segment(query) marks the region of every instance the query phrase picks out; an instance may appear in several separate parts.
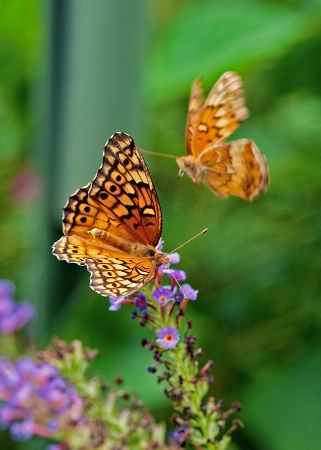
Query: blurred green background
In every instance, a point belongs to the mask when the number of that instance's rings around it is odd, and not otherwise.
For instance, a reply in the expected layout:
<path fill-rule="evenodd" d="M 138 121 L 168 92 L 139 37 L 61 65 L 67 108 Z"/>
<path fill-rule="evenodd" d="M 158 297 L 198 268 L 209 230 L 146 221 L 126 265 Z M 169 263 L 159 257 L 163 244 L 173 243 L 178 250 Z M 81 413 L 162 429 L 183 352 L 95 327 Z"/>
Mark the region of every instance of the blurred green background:
<path fill-rule="evenodd" d="M 10 1 L 0 0 L 0 192 L 1 222 L 0 277 L 11 279 L 17 286 L 16 298 L 34 301 L 39 312 L 35 335 L 39 345 L 46 345 L 54 334 L 65 340 L 80 339 L 85 345 L 101 349 L 101 356 L 92 367 L 92 372 L 101 374 L 110 380 L 117 374 L 123 375 L 127 389 L 137 391 L 158 419 L 167 419 L 172 410 L 154 376 L 146 372 L 152 356 L 138 344 L 149 333 L 130 320 L 130 311 L 124 307 L 116 313 L 108 311 L 109 301 L 90 290 L 86 269 L 58 261 L 51 254 L 51 244 L 61 236 L 61 210 L 69 195 L 92 180 L 101 162 L 103 145 L 112 133 L 119 131 L 130 133 L 141 148 L 180 156 L 184 155 L 184 132 L 190 86 L 195 78 L 202 75 L 206 93 L 225 70 L 237 71 L 243 78 L 250 117 L 231 138 L 252 138 L 266 156 L 270 166 L 271 184 L 268 192 L 250 204 L 236 198 L 220 200 L 205 188 L 196 189 L 187 177 L 179 178 L 176 161 L 150 155 L 146 157 L 163 209 L 165 250 L 169 251 L 207 226 L 210 232 L 180 250 L 181 260 L 179 267 L 187 272 L 190 284 L 199 291 L 199 300 L 187 307 L 199 343 L 206 351 L 204 362 L 209 358 L 214 361 L 212 395 L 226 400 L 226 406 L 235 399 L 241 402 L 243 410 L 239 417 L 246 426 L 234 434 L 235 448 L 251 450 L 320 449 L 321 435 L 321 253 L 321 0 L 248 1 L 244 0 L 128 0 Z"/>

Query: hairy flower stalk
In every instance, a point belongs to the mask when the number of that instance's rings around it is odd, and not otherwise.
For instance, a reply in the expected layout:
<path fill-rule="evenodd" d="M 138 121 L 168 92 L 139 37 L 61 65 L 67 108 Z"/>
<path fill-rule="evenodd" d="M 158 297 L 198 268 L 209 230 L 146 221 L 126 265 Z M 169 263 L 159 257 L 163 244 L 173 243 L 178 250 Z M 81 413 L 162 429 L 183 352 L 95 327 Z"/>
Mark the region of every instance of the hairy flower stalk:
<path fill-rule="evenodd" d="M 165 445 L 165 431 L 163 425 L 158 425 L 148 411 L 144 409 L 140 400 L 135 396 L 129 394 L 122 386 L 122 380 L 118 378 L 115 382 L 113 387 L 109 387 L 102 379 L 96 377 L 89 380 L 85 374 L 90 360 L 98 355 L 98 351 L 85 349 L 78 340 L 69 345 L 56 339 L 53 343 L 51 348 L 38 353 L 37 359 L 44 363 L 49 363 L 59 368 L 62 375 L 77 387 L 78 392 L 84 403 L 83 410 L 83 421 L 76 432 L 71 431 L 63 435 L 68 449 L 87 450 L 95 449 L 102 450 L 125 450 L 146 448 L 151 449 L 168 449 L 172 448 Z M 125 402 L 127 407 L 119 406 Z"/>
<path fill-rule="evenodd" d="M 178 284 L 187 279 L 184 271 L 170 268 L 171 264 L 179 262 L 179 254 L 168 255 L 170 260 L 169 264 L 160 267 L 156 276 L 154 288 L 146 287 L 144 293 L 134 294 L 135 304 L 139 309 L 131 317 L 140 320 L 140 324 L 146 326 L 153 332 L 154 338 L 143 340 L 142 345 L 152 351 L 155 363 L 147 369 L 151 373 L 156 373 L 161 367 L 163 371 L 158 377 L 158 381 L 167 383 L 164 393 L 172 401 L 173 407 L 176 412 L 172 419 L 172 423 L 177 427 L 172 437 L 172 444 L 180 447 L 191 444 L 194 448 L 220 450 L 227 449 L 231 439 L 230 434 L 236 428 L 242 425 L 240 421 L 234 421 L 228 430 L 225 430 L 226 423 L 232 413 L 240 410 L 239 404 L 234 403 L 229 410 L 221 412 L 222 401 L 215 402 L 213 396 L 205 400 L 212 380 L 209 370 L 212 364 L 210 360 L 200 369 L 197 359 L 204 352 L 200 349 L 195 349 L 196 338 L 190 332 L 192 326 L 190 321 L 185 321 L 186 308 L 189 301 L 197 299 L 198 291 L 194 290 L 189 284 Z M 171 280 L 170 285 L 162 285 L 165 276 Z M 117 305 L 128 303 L 129 299 L 122 299 Z M 116 299 L 111 299 L 112 306 L 118 303 Z M 152 301 L 147 301 L 148 297 L 152 297 Z M 139 308 L 140 303 L 144 308 Z"/>

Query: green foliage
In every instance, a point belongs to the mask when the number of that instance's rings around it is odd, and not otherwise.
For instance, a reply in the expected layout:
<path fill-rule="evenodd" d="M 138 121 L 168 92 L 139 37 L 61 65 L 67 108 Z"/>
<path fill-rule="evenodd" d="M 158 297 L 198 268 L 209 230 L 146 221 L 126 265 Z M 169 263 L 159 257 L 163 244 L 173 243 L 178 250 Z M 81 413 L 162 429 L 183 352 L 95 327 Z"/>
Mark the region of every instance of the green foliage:
<path fill-rule="evenodd" d="M 317 449 L 321 438 L 320 428 L 316 424 L 317 418 L 321 415 L 320 400 L 318 395 L 321 373 L 321 365 L 320 354 L 318 346 L 282 371 L 273 369 L 261 374 L 253 384 L 248 387 L 242 400 L 248 407 L 244 414 L 245 422 L 253 424 L 253 436 L 258 448 L 264 449 L 275 448 L 279 450 L 286 450 L 290 448 L 307 448 Z M 289 420 L 293 426 L 289 427 Z M 316 418 L 311 420 L 311 416 Z"/>
<path fill-rule="evenodd" d="M 304 15 L 300 10 L 291 9 L 279 4 L 249 0 L 228 0 L 220 2 L 206 1 L 192 2 L 183 9 L 176 12 L 166 25 L 166 31 L 160 40 L 156 43 L 149 66 L 152 70 L 148 72 L 147 83 L 152 98 L 159 102 L 169 100 L 178 94 L 184 95 L 192 80 L 200 76 L 213 76 L 217 77 L 225 71 L 237 68 L 243 72 L 251 70 L 254 64 L 259 64 L 270 58 L 282 57 L 292 44 L 299 40 L 308 30 L 307 25 L 314 16 L 308 10 Z"/>

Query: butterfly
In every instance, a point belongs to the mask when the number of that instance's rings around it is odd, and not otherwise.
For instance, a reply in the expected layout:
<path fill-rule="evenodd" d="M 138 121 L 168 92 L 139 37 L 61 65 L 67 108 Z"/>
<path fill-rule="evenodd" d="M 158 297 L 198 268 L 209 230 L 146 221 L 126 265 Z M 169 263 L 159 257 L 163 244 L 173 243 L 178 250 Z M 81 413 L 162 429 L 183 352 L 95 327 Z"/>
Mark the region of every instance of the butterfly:
<path fill-rule="evenodd" d="M 53 253 L 58 259 L 87 267 L 90 274 L 90 287 L 99 294 L 112 297 L 127 296 L 141 288 L 154 278 L 158 266 L 170 262 L 164 254 L 156 249 L 162 230 L 162 214 L 156 191 L 146 164 L 132 137 L 127 134 L 119 132 L 111 136 L 104 147 L 103 162 L 92 182 L 79 189 L 68 199 L 63 211 L 63 236 L 53 246 Z"/>
<path fill-rule="evenodd" d="M 200 78 L 193 83 L 190 98 L 186 128 L 186 139 L 187 155 L 176 159 L 180 170 L 180 174 L 186 173 L 195 184 L 204 183 L 219 197 L 225 198 L 231 195 L 238 196 L 246 200 L 252 200 L 268 187 L 269 179 L 269 169 L 265 158 L 252 140 L 248 139 L 242 139 L 228 142 L 224 142 L 238 127 L 240 123 L 248 117 L 248 110 L 245 104 L 242 79 L 236 72 L 225 72 L 215 84 L 205 101 Z"/>

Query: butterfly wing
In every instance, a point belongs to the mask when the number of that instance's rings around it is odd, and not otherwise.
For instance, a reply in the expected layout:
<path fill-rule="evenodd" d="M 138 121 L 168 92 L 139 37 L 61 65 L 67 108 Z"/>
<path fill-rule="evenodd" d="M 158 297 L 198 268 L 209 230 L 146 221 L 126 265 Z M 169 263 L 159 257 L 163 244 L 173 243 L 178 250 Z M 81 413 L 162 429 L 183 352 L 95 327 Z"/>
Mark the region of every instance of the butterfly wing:
<path fill-rule="evenodd" d="M 243 90 L 243 84 L 239 75 L 233 72 L 225 72 L 214 85 L 198 115 L 192 135 L 190 152 L 196 159 L 204 149 L 214 144 L 218 144 L 226 140 L 238 127 L 240 122 L 244 120 L 248 117 L 248 111 L 245 102 Z"/>
<path fill-rule="evenodd" d="M 77 190 L 74 194 L 70 196 L 63 210 L 63 230 L 65 235 L 76 235 L 88 238 L 88 231 L 94 228 L 96 228 L 116 234 L 128 239 L 130 236 L 126 228 L 122 228 L 116 216 L 110 211 L 106 213 L 106 211 L 102 211 L 99 205 L 90 197 L 89 193 L 92 183 L 89 183 L 84 187 Z"/>
<path fill-rule="evenodd" d="M 68 200 L 63 211 L 63 229 L 65 235 L 53 245 L 53 253 L 60 259 L 86 266 L 91 274 L 90 287 L 102 295 L 109 296 L 128 295 L 143 286 L 155 276 L 155 268 L 152 260 L 132 257 L 124 251 L 118 250 L 102 242 L 98 242 L 93 235 L 87 232 L 95 228 L 110 233 L 127 242 L 148 244 L 156 247 L 161 235 L 162 225 L 162 215 L 156 192 L 146 165 L 140 151 L 131 137 L 124 133 L 115 133 L 106 144 L 104 149 L 103 162 L 93 181 L 86 186 L 77 190 Z"/>
<path fill-rule="evenodd" d="M 193 83 L 191 91 L 189 103 L 187 120 L 186 127 L 186 147 L 188 155 L 192 154 L 192 143 L 193 135 L 198 117 L 204 103 L 204 98 L 202 86 L 200 77 Z"/>
<path fill-rule="evenodd" d="M 110 257 L 109 258 L 93 259 L 87 259 L 87 267 L 90 274 L 90 287 L 100 295 L 116 297 L 129 295 L 135 292 L 145 285 L 154 278 L 155 272 L 155 268 L 151 260 L 143 260 L 132 258 L 125 258 L 121 259 Z"/>
<path fill-rule="evenodd" d="M 187 122 L 186 134 L 187 155 L 176 159 L 180 169 L 180 173 L 186 172 L 195 184 L 203 182 L 219 197 L 228 197 L 228 195 L 235 195 L 247 200 L 251 200 L 258 196 L 267 186 L 269 181 L 269 175 L 268 166 L 264 157 L 253 142 L 248 139 L 244 139 L 227 143 L 223 143 L 248 115 L 248 111 L 245 102 L 242 81 L 238 74 L 231 72 L 226 72 L 217 81 L 203 104 L 201 85 L 199 79 L 193 84 Z"/>
<path fill-rule="evenodd" d="M 152 261 L 128 257 L 122 253 L 109 248 L 95 245 L 95 243 L 81 237 L 74 235 L 61 237 L 53 246 L 54 254 L 59 255 L 59 259 L 65 260 L 70 263 L 76 263 L 80 265 L 86 265 L 90 275 L 90 287 L 101 295 L 115 297 L 128 295 L 139 289 L 150 281 L 154 276 L 155 272 L 155 268 Z"/>
<path fill-rule="evenodd" d="M 88 231 L 95 228 L 110 232 L 129 241 L 145 243 L 156 246 L 161 235 L 162 227 L 162 216 L 157 194 L 145 162 L 133 139 L 125 133 L 115 133 L 105 145 L 102 164 L 94 180 L 84 187 L 77 190 L 68 200 L 63 210 L 63 229 L 65 235 L 75 234 L 79 236 L 88 237 Z"/>
<path fill-rule="evenodd" d="M 118 222 L 122 229 L 126 230 L 132 241 L 147 243 L 156 247 L 161 235 L 162 227 L 162 216 L 159 201 L 149 172 L 145 162 L 132 137 L 124 133 L 115 133 L 106 144 L 104 152 L 102 165 L 92 183 L 90 190 L 90 197 L 106 215 L 112 215 Z"/>
<path fill-rule="evenodd" d="M 246 200 L 252 200 L 268 187 L 269 179 L 269 169 L 265 158 L 252 140 L 248 139 L 242 139 L 210 147 L 204 150 L 200 156 L 200 164 L 204 168 L 203 175 L 203 181 L 217 196 L 225 198 L 229 195 L 238 196 Z"/>

